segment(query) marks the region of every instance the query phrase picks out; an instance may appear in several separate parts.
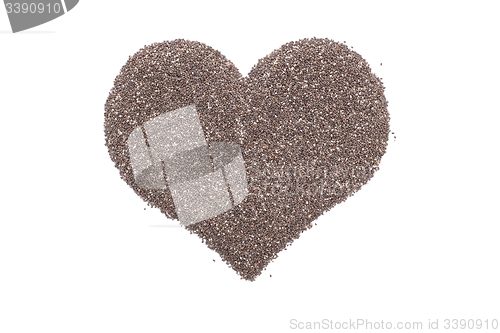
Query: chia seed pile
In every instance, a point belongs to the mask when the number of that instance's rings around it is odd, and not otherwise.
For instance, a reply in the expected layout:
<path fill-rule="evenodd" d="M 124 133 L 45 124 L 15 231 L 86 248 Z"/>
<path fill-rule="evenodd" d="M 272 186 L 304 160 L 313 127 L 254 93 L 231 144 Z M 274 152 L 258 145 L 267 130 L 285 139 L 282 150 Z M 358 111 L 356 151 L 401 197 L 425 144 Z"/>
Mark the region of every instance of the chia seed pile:
<path fill-rule="evenodd" d="M 168 218 L 177 219 L 174 204 L 169 190 L 142 189 L 135 182 L 127 146 L 127 138 L 136 127 L 165 112 L 195 104 L 207 142 L 233 142 L 239 144 L 245 163 L 248 185 L 248 196 L 232 209 L 212 218 L 186 226 L 190 232 L 196 234 L 244 279 L 253 281 L 277 255 L 308 229 L 318 217 L 359 190 L 374 174 L 386 149 L 389 132 L 389 115 L 382 82 L 372 72 L 366 61 L 346 45 L 329 40 L 313 38 L 287 43 L 259 61 L 244 79 L 236 67 L 219 52 L 202 43 L 182 40 L 157 43 L 145 47 L 128 59 L 116 79 L 105 106 L 105 137 L 110 156 L 122 177 L 149 206 L 159 208 Z"/>

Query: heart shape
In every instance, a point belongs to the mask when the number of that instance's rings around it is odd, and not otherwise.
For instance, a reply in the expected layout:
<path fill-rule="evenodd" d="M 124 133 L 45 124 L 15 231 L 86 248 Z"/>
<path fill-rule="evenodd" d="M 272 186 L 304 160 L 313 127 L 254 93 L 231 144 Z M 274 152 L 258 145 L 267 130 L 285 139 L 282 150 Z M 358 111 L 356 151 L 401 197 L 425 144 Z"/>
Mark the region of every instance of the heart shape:
<path fill-rule="evenodd" d="M 153 44 L 146 46 L 129 59 L 116 78 L 105 106 L 105 127 L 106 143 L 111 157 L 123 178 L 140 197 L 172 219 L 178 218 L 170 188 L 148 189 L 137 185 L 126 140 L 135 129 L 167 112 L 194 105 L 207 142 L 230 142 L 239 144 L 244 162 L 248 184 L 248 194 L 239 204 L 213 217 L 185 226 L 190 232 L 196 234 L 243 278 L 253 281 L 277 254 L 296 239 L 322 214 L 358 191 L 374 174 L 386 149 L 389 131 L 389 115 L 382 82 L 372 73 L 368 64 L 361 56 L 344 45 L 330 40 L 312 38 L 286 44 L 259 61 L 251 70 L 247 78 L 243 78 L 235 66 L 219 52 L 202 43 L 180 40 Z"/>

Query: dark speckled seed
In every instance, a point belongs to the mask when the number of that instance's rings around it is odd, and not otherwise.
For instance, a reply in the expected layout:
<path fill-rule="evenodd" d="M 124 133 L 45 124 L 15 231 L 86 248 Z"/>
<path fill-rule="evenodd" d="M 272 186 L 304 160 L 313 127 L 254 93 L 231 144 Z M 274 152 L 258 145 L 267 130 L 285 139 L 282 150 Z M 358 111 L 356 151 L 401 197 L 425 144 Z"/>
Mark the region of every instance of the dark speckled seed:
<path fill-rule="evenodd" d="M 146 46 L 130 58 L 117 77 L 105 106 L 105 125 L 106 143 L 111 157 L 124 180 L 146 201 L 153 207 L 157 207 L 169 218 L 176 219 L 176 212 L 169 190 L 144 190 L 135 185 L 125 141 L 133 129 L 159 114 L 192 104 L 196 105 L 207 141 L 226 141 L 239 143 L 245 162 L 249 193 L 243 202 L 231 210 L 210 219 L 187 226 L 188 231 L 196 234 L 244 279 L 254 280 L 277 255 L 308 229 L 319 216 L 345 200 L 369 181 L 376 171 L 387 145 L 389 131 L 389 116 L 382 81 L 372 73 L 366 61 L 347 46 L 330 40 L 313 38 L 287 43 L 256 63 L 247 78 L 242 78 L 235 66 L 217 51 L 201 43 L 179 40 Z"/>

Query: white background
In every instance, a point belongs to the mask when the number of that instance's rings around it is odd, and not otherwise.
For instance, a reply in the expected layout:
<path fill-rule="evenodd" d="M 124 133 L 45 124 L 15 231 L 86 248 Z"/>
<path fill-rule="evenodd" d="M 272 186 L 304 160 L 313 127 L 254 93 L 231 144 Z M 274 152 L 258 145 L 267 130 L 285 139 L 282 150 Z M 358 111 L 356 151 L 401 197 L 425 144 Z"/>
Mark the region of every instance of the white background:
<path fill-rule="evenodd" d="M 0 169 L 1 173 L 0 248 L 0 333 L 29 332 L 290 332 L 290 319 L 301 321 L 365 319 L 375 322 L 423 321 L 439 319 L 441 329 L 445 319 L 500 319 L 499 162 L 498 151 L 500 54 L 499 41 L 498 2 L 402 2 L 264 1 L 232 2 L 138 1 L 83 1 L 65 16 L 22 33 L 11 34 L 6 11 L 0 8 Z M 257 60 L 285 43 L 307 37 L 329 38 L 355 47 L 385 84 L 393 132 L 379 172 L 359 193 L 320 218 L 315 227 L 305 233 L 254 282 L 244 281 L 193 235 L 149 207 L 121 180 L 104 146 L 104 105 L 114 79 L 130 55 L 146 44 L 179 38 L 201 41 L 221 51 L 246 75 Z"/>

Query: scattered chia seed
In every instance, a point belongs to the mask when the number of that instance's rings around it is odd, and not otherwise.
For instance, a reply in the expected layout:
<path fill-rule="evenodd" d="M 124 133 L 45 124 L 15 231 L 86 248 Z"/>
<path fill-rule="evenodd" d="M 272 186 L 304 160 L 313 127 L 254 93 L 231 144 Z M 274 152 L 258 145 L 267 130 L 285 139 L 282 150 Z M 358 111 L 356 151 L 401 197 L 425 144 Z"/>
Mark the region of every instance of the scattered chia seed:
<path fill-rule="evenodd" d="M 313 38 L 287 43 L 257 62 L 247 77 L 243 78 L 236 67 L 219 52 L 202 43 L 180 40 L 153 44 L 145 47 L 130 58 L 117 76 L 105 106 L 105 129 L 106 143 L 110 156 L 121 176 L 143 200 L 153 207 L 159 208 L 168 218 L 178 219 L 169 188 L 160 190 L 142 189 L 135 183 L 126 140 L 134 129 L 162 113 L 195 104 L 207 142 L 233 142 L 239 145 L 245 162 L 249 195 L 232 209 L 212 218 L 186 226 L 189 231 L 196 234 L 244 279 L 253 281 L 278 254 L 308 229 L 317 218 L 358 191 L 375 173 L 387 146 L 390 120 L 382 82 L 371 70 L 366 61 L 347 46 L 330 40 Z"/>

